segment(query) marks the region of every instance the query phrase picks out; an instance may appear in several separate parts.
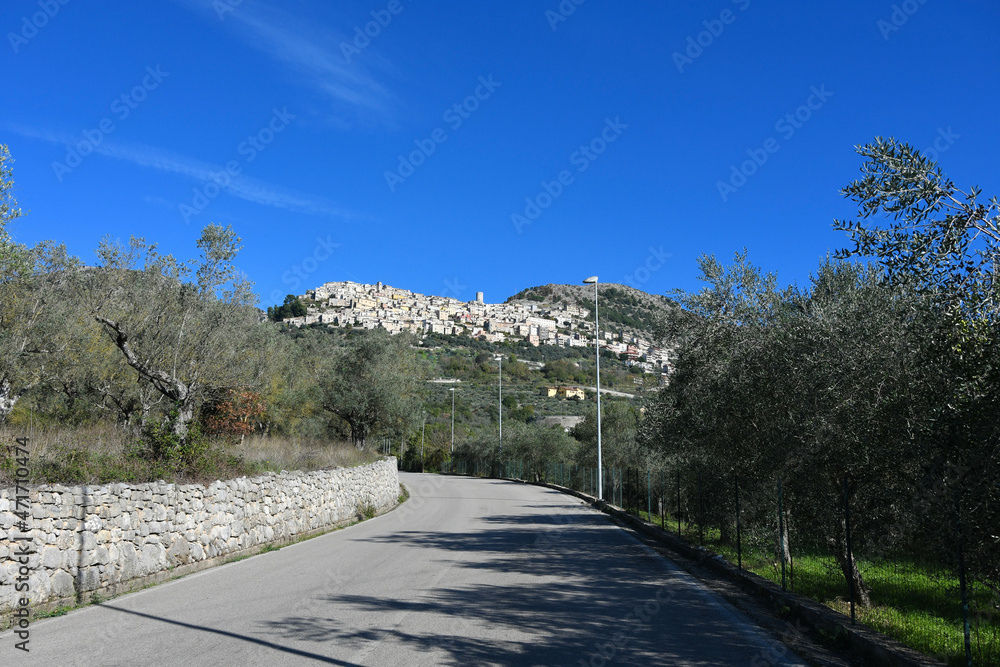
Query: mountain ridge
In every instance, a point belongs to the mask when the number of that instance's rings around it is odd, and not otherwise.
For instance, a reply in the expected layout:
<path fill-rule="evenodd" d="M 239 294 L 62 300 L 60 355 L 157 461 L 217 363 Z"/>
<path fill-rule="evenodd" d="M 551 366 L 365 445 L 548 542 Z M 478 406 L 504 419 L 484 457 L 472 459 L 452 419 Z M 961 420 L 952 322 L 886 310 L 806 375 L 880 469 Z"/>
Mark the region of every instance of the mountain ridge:
<path fill-rule="evenodd" d="M 613 283 L 598 283 L 598 314 L 602 327 L 609 323 L 634 332 L 652 336 L 660 320 L 669 310 L 677 307 L 676 302 L 665 296 L 652 294 L 631 286 Z M 517 304 L 527 304 L 534 303 L 546 305 L 564 303 L 571 303 L 592 312 L 594 304 L 594 289 L 588 285 L 550 283 L 545 285 L 526 288 L 506 299 L 504 303 Z"/>

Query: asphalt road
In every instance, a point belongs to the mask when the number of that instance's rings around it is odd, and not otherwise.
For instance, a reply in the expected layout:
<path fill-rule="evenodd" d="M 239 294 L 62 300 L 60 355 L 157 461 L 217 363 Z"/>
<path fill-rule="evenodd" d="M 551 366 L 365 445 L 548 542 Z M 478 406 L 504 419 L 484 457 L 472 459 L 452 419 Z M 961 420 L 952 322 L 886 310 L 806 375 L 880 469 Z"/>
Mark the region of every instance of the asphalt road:
<path fill-rule="evenodd" d="M 29 653 L 15 650 L 12 632 L 0 633 L 0 665 L 124 665 L 544 665 L 738 665 L 801 664 L 796 657 L 683 572 L 576 498 L 538 487 L 500 481 L 403 474 L 412 499 L 393 512 L 340 531 L 88 607 L 63 616 L 31 623 Z"/>

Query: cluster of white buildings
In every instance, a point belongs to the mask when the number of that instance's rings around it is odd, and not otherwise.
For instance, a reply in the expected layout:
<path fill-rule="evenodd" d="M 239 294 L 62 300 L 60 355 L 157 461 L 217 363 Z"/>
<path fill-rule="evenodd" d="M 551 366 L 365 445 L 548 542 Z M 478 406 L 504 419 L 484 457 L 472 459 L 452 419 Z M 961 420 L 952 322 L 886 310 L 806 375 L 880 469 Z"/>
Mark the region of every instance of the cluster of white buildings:
<path fill-rule="evenodd" d="M 285 320 L 290 324 L 301 326 L 317 323 L 340 327 L 383 328 L 393 334 L 407 331 L 419 336 L 428 333 L 469 336 L 492 342 L 502 342 L 510 338 L 527 340 L 531 345 L 593 346 L 594 322 L 586 320 L 590 310 L 571 304 L 501 303 L 497 304 L 484 303 L 481 291 L 475 301 L 463 302 L 453 298 L 425 295 L 377 283 L 373 285 L 343 281 L 326 283 L 305 293 L 304 300 L 308 309 L 307 316 Z M 669 359 L 668 350 L 653 346 L 641 337 L 625 336 L 623 341 L 609 332 L 602 332 L 600 346 L 626 357 L 626 365 L 637 365 L 650 372 L 666 370 Z"/>

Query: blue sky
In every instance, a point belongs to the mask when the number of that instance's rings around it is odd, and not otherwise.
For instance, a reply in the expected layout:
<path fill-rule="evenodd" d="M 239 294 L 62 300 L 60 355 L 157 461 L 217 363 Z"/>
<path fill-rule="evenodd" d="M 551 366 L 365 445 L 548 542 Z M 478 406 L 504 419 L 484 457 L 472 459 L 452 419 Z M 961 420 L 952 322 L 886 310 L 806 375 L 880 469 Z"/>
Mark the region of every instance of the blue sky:
<path fill-rule="evenodd" d="M 0 102 L 0 138 L 14 156 L 18 200 L 30 213 L 12 229 L 22 243 L 56 238 L 89 263 L 102 236 L 141 235 L 182 259 L 196 256 L 194 241 L 208 222 L 231 224 L 245 241 L 239 264 L 256 283 L 263 307 L 328 280 L 377 282 L 469 300 L 481 289 L 495 303 L 527 286 L 578 281 L 591 274 L 656 293 L 698 287 L 696 257 L 709 252 L 727 260 L 745 246 L 755 263 L 801 285 L 823 257 L 846 241 L 830 224 L 856 212 L 838 191 L 857 176 L 861 161 L 853 147 L 885 134 L 937 152 L 942 167 L 961 186 L 980 185 L 988 196 L 1000 193 L 996 38 L 1000 5 L 986 0 L 810 3 L 721 0 L 693 3 L 560 0 L 475 3 L 392 0 L 321 2 L 314 0 L 167 0 L 139 4 L 122 0 L 5 0 L 0 9 L 5 94 Z"/>

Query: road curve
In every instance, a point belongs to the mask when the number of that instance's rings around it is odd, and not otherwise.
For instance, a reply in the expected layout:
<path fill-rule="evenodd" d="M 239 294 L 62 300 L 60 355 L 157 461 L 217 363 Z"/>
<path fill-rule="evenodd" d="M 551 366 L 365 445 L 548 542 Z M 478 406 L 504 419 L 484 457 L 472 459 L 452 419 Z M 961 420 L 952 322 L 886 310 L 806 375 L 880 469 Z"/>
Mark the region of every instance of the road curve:
<path fill-rule="evenodd" d="M 543 488 L 503 481 L 402 474 L 412 499 L 395 511 L 353 527 L 72 612 L 65 616 L 32 622 L 29 654 L 15 649 L 11 631 L 0 634 L 0 665 L 33 665 L 341 665 L 799 665 L 797 658 L 680 570 L 577 499 Z"/>

